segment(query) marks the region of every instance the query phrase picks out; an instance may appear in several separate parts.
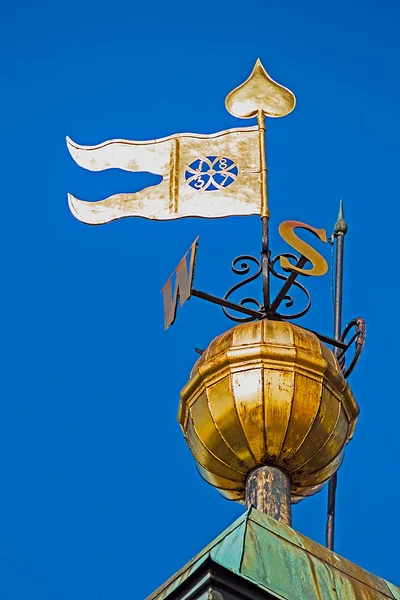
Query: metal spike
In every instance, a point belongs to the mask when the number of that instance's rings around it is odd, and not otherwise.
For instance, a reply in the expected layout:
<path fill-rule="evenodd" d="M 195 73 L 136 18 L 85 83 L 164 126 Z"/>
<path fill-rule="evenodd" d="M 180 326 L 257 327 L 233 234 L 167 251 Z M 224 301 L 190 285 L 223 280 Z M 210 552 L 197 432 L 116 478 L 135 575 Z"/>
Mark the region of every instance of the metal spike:
<path fill-rule="evenodd" d="M 341 198 L 339 208 L 338 219 L 334 226 L 334 233 L 337 235 L 341 234 L 344 235 L 346 234 L 348 230 L 348 226 L 346 222 L 344 216 L 344 212 L 343 201 Z"/>

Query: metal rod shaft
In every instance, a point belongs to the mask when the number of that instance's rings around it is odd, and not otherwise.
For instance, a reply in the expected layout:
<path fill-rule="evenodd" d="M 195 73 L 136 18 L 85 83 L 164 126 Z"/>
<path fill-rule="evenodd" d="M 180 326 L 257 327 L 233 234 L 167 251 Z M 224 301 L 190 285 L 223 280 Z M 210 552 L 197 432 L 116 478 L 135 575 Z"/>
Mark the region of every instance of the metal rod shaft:
<path fill-rule="evenodd" d="M 335 293 L 334 323 L 334 339 L 339 340 L 341 336 L 342 326 L 342 313 L 343 291 L 343 270 L 344 248 L 344 233 L 338 233 L 336 239 L 336 270 Z"/>
<path fill-rule="evenodd" d="M 259 149 L 261 169 L 260 175 L 261 195 L 261 207 L 262 237 L 262 250 L 261 254 L 263 291 L 264 312 L 266 316 L 270 307 L 270 284 L 269 261 L 269 230 L 268 232 L 269 218 L 268 187 L 268 174 L 266 154 L 266 133 L 265 114 L 260 109 L 257 116 L 259 135 Z"/>
<path fill-rule="evenodd" d="M 264 310 L 266 315 L 267 315 L 270 308 L 270 284 L 269 261 L 269 250 L 268 227 L 269 218 L 265 216 L 261 218 L 262 224 L 262 271 L 263 293 Z"/>
<path fill-rule="evenodd" d="M 277 467 L 267 465 L 255 469 L 249 473 L 246 482 L 246 505 L 248 509 L 252 505 L 258 510 L 287 525 L 291 525 L 291 484 L 289 475 Z"/>
<path fill-rule="evenodd" d="M 326 527 L 326 546 L 329 550 L 334 551 L 335 524 L 336 493 L 337 483 L 337 473 L 335 473 L 329 482 L 328 487 L 328 511 Z"/>
<path fill-rule="evenodd" d="M 311 332 L 312 333 L 318 337 L 321 341 L 334 347 L 337 348 L 339 352 L 343 352 L 342 351 L 347 349 L 347 344 L 343 342 L 336 340 L 335 339 L 310 329 L 303 327 L 302 328 L 304 329 Z"/>
<path fill-rule="evenodd" d="M 344 219 L 343 208 L 343 204 L 340 200 L 339 216 L 334 228 L 335 244 L 335 268 L 334 323 L 334 336 L 335 340 L 340 340 L 342 328 L 343 281 L 344 241 L 344 237 L 347 232 L 347 225 Z M 334 551 L 335 523 L 336 497 L 337 479 L 337 473 L 335 473 L 328 483 L 328 500 L 326 530 L 326 545 L 328 549 Z M 334 347 L 334 352 L 336 357 L 340 351 L 338 347 Z"/>
<path fill-rule="evenodd" d="M 261 312 L 256 311 L 229 301 L 198 290 L 192 289 L 191 291 L 191 295 L 205 300 L 235 311 L 251 316 L 255 318 L 260 318 L 263 316 Z"/>

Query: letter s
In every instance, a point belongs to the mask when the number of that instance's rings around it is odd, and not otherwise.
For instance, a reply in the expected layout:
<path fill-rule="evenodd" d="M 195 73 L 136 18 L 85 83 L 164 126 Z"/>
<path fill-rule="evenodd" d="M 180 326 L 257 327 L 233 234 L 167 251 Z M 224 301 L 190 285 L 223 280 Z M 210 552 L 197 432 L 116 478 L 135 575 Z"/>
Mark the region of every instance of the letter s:
<path fill-rule="evenodd" d="M 299 228 L 304 229 L 311 232 L 323 242 L 327 243 L 326 231 L 322 229 L 318 229 L 303 223 L 295 221 L 285 221 L 280 224 L 279 228 L 279 232 L 282 238 L 310 262 L 313 266 L 309 269 L 300 268 L 295 266 L 283 255 L 280 259 L 280 263 L 283 270 L 290 271 L 295 271 L 306 276 L 323 276 L 328 270 L 328 265 L 324 257 L 308 244 L 302 240 L 295 234 L 294 229 Z"/>

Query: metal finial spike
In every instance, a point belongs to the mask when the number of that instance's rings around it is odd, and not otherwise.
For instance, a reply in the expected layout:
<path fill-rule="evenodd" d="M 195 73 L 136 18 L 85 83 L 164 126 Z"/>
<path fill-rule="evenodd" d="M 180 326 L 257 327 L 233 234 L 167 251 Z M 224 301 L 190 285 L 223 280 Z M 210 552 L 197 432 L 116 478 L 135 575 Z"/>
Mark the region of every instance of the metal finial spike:
<path fill-rule="evenodd" d="M 336 235 L 340 234 L 344 235 L 346 234 L 348 230 L 348 226 L 344 218 L 344 214 L 343 201 L 341 198 L 339 208 L 338 219 L 334 226 L 334 232 Z"/>
<path fill-rule="evenodd" d="M 339 209 L 338 219 L 340 220 L 344 220 L 344 208 L 343 201 L 341 198 L 340 202 Z"/>

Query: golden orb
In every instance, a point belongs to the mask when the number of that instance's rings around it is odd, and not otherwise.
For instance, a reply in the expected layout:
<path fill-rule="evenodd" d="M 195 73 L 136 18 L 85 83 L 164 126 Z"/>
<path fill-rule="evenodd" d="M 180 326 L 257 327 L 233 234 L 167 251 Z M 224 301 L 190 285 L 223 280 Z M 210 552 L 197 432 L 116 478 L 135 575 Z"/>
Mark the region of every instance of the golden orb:
<path fill-rule="evenodd" d="M 202 477 L 228 499 L 239 501 L 244 500 L 246 476 L 255 468 L 266 465 L 278 467 L 289 475 L 291 482 L 291 500 L 296 502 L 319 491 L 341 465 L 346 444 L 352 437 L 359 410 L 357 403 L 332 351 L 311 332 L 289 322 L 261 320 L 238 325 L 214 339 L 193 367 L 189 382 L 182 390 L 178 419 Z"/>

